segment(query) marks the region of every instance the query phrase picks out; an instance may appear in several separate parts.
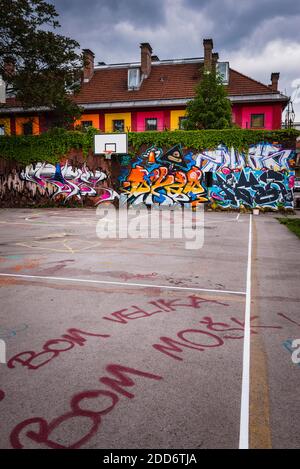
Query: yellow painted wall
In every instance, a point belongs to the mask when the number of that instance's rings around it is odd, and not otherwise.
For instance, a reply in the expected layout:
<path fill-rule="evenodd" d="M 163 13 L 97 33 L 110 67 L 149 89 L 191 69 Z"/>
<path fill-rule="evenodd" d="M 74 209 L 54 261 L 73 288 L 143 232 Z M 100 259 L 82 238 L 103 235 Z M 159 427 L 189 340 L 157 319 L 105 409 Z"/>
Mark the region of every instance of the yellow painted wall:
<path fill-rule="evenodd" d="M 11 118 L 0 118 L 0 125 L 4 125 L 5 133 L 5 135 L 9 135 L 11 134 L 10 119 Z"/>
<path fill-rule="evenodd" d="M 74 126 L 80 126 L 82 121 L 92 121 L 92 126 L 97 129 L 99 129 L 99 114 L 81 114 L 83 115 L 79 118 L 81 119 L 76 120 Z"/>
<path fill-rule="evenodd" d="M 170 130 L 178 130 L 179 128 L 179 118 L 185 116 L 185 110 L 175 110 L 170 112 Z"/>
<path fill-rule="evenodd" d="M 38 135 L 39 133 L 39 117 L 37 116 L 33 116 L 35 117 L 17 117 L 16 120 L 16 135 L 23 135 L 23 124 L 28 122 L 31 121 L 33 122 L 33 135 Z"/>
<path fill-rule="evenodd" d="M 113 120 L 124 120 L 124 132 L 130 131 L 131 129 L 131 113 L 129 112 L 127 113 L 113 113 L 105 114 L 105 132 L 113 132 Z"/>

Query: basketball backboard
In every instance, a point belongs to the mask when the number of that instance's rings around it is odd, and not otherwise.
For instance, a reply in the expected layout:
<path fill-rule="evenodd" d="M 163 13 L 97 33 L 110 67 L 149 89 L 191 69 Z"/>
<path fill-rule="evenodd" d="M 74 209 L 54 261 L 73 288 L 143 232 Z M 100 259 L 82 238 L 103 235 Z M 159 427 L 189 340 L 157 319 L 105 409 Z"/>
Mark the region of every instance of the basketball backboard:
<path fill-rule="evenodd" d="M 128 137 L 126 133 L 102 133 L 100 134 L 96 134 L 94 138 L 94 152 L 96 155 L 101 154 L 105 154 L 109 153 L 116 154 L 128 154 Z"/>

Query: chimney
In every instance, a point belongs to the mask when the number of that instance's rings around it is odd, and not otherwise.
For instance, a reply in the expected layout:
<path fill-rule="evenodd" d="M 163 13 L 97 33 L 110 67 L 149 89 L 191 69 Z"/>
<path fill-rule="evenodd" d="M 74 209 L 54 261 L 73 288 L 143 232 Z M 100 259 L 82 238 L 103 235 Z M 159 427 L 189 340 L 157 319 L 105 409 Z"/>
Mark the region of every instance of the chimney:
<path fill-rule="evenodd" d="M 211 39 L 205 39 L 203 40 L 204 52 L 204 69 L 208 71 L 210 71 L 212 67 L 212 56 L 213 44 L 213 40 Z"/>
<path fill-rule="evenodd" d="M 160 61 L 159 57 L 156 55 L 152 55 L 151 58 L 152 62 L 156 62 Z"/>
<path fill-rule="evenodd" d="M 278 84 L 280 73 L 273 72 L 272 74 L 271 72 L 271 84 L 268 86 L 274 91 L 278 91 Z"/>
<path fill-rule="evenodd" d="M 151 60 L 152 48 L 150 44 L 148 43 L 142 43 L 140 44 L 141 52 L 141 70 L 144 77 L 144 78 L 148 78 L 150 74 L 151 70 Z"/>
<path fill-rule="evenodd" d="M 94 73 L 94 60 L 95 56 L 93 52 L 89 49 L 83 49 L 83 58 L 84 62 L 83 69 L 83 81 L 88 83 L 91 79 Z"/>
<path fill-rule="evenodd" d="M 219 58 L 219 54 L 216 52 L 214 53 L 212 53 L 212 67 L 215 71 L 216 70 L 216 66 Z"/>

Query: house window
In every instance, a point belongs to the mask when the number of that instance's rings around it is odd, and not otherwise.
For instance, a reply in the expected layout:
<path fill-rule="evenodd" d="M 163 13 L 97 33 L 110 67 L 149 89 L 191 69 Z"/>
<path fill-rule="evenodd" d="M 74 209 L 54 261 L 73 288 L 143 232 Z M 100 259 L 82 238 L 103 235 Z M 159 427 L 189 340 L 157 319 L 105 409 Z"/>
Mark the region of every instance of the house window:
<path fill-rule="evenodd" d="M 145 121 L 145 130 L 148 131 L 156 131 L 157 129 L 157 119 L 155 118 L 146 118 Z"/>
<path fill-rule="evenodd" d="M 82 123 L 81 124 L 83 128 L 85 128 L 92 127 L 93 125 L 93 121 L 89 120 L 84 120 L 80 122 Z"/>
<path fill-rule="evenodd" d="M 264 114 L 251 114 L 251 128 L 263 128 L 264 126 Z"/>
<path fill-rule="evenodd" d="M 113 123 L 112 128 L 113 132 L 124 132 L 124 120 L 113 120 Z"/>
<path fill-rule="evenodd" d="M 5 135 L 5 126 L 2 124 L 0 124 L 0 136 L 3 135 Z"/>
<path fill-rule="evenodd" d="M 23 135 L 32 135 L 33 133 L 33 125 L 31 121 L 28 122 L 24 123 L 23 124 Z"/>
<path fill-rule="evenodd" d="M 184 130 L 185 128 L 184 126 L 187 119 L 186 117 L 182 116 L 180 117 L 179 118 L 179 128 L 180 130 Z"/>

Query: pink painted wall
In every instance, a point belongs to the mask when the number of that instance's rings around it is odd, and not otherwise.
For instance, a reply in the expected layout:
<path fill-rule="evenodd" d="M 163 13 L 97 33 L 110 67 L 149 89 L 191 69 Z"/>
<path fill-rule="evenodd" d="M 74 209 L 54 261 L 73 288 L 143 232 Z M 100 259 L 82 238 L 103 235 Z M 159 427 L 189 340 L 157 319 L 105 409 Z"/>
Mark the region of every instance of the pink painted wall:
<path fill-rule="evenodd" d="M 144 131 L 145 129 L 145 119 L 148 118 L 156 118 L 157 120 L 157 130 L 160 131 L 164 130 L 165 123 L 164 120 L 164 112 L 162 111 L 152 111 L 148 112 L 137 112 L 137 131 Z"/>
<path fill-rule="evenodd" d="M 281 127 L 282 113 L 283 109 L 281 104 L 279 103 L 280 104 L 273 105 L 273 129 L 280 129 Z"/>
<path fill-rule="evenodd" d="M 273 125 L 273 106 L 270 106 L 266 105 L 264 106 L 250 106 L 246 107 L 246 106 L 242 108 L 242 128 L 251 128 L 251 114 L 263 114 L 265 115 L 264 122 L 264 128 L 270 130 L 274 128 Z"/>

